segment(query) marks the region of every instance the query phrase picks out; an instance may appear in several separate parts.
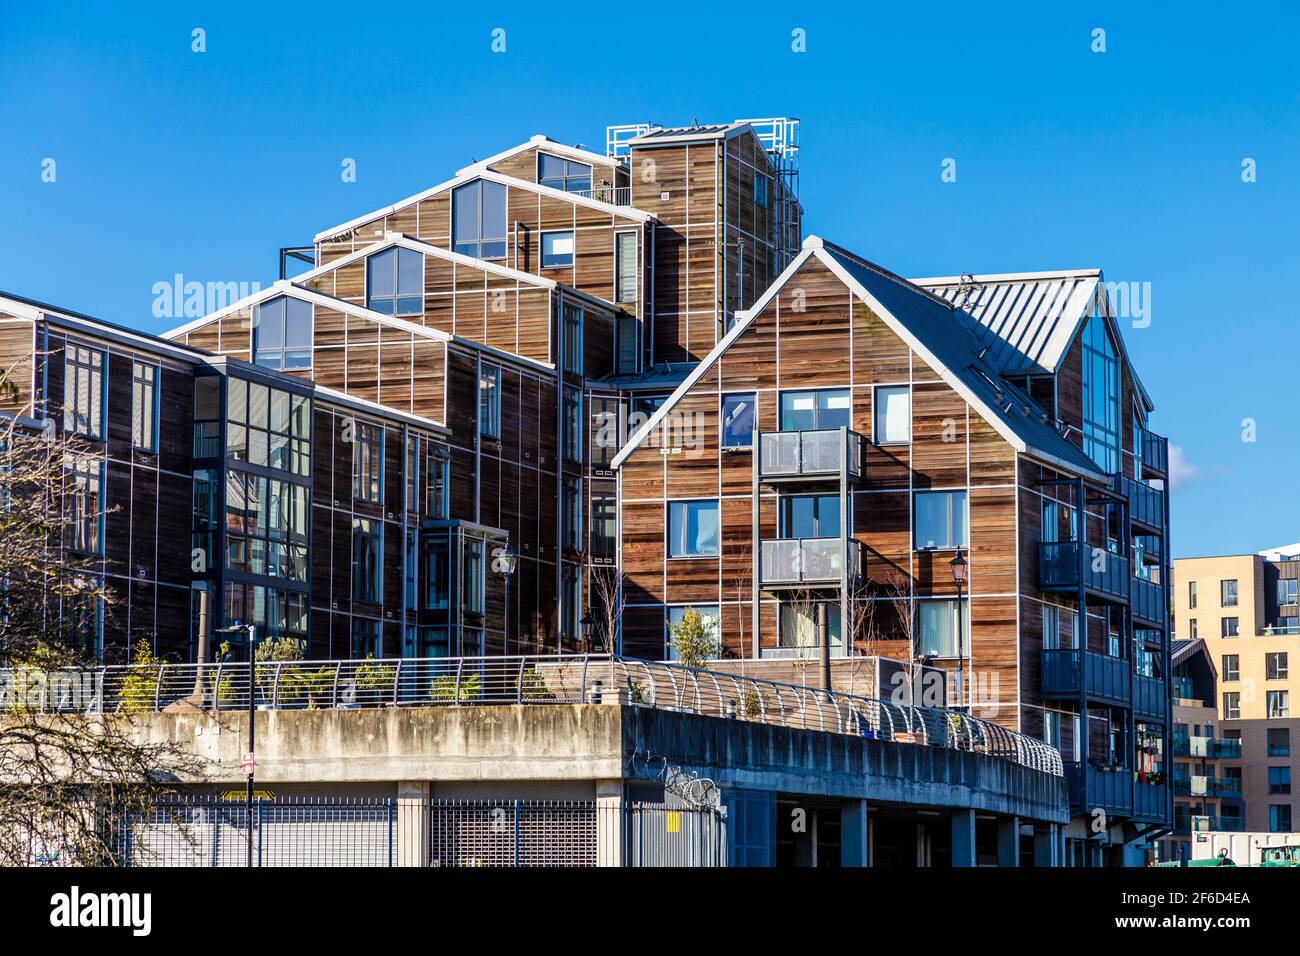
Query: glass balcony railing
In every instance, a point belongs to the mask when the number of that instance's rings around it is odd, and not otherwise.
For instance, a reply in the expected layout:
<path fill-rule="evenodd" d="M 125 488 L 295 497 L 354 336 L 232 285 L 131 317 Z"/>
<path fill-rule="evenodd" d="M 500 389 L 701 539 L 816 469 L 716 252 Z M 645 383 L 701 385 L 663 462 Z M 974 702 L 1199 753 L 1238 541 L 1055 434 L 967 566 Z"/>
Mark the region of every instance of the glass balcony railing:
<path fill-rule="evenodd" d="M 757 464 L 760 479 L 821 478 L 837 477 L 843 469 L 851 479 L 859 478 L 861 471 L 862 437 L 855 432 L 845 429 L 765 432 L 759 434 L 759 452 Z"/>
<path fill-rule="evenodd" d="M 861 545 L 857 540 L 838 537 L 766 539 L 761 542 L 760 583 L 765 586 L 793 586 L 803 584 L 831 585 L 839 583 L 845 570 L 850 581 L 860 575 L 861 559 Z"/>
<path fill-rule="evenodd" d="M 1129 513 L 1132 520 L 1155 530 L 1162 531 L 1164 524 L 1164 494 L 1162 490 L 1123 475 L 1113 476 L 1113 489 L 1127 498 L 1129 505 Z"/>
<path fill-rule="evenodd" d="M 1040 553 L 1040 584 L 1043 589 L 1058 590 L 1078 588 L 1082 574 L 1084 586 L 1090 590 L 1107 596 L 1118 601 L 1127 601 L 1129 594 L 1129 561 L 1125 558 L 1106 549 L 1070 542 L 1042 542 Z M 1087 548 L 1081 568 L 1080 547 Z"/>
<path fill-rule="evenodd" d="M 1168 442 L 1166 438 L 1139 426 L 1136 433 L 1136 446 L 1144 475 L 1164 479 L 1168 474 Z"/>

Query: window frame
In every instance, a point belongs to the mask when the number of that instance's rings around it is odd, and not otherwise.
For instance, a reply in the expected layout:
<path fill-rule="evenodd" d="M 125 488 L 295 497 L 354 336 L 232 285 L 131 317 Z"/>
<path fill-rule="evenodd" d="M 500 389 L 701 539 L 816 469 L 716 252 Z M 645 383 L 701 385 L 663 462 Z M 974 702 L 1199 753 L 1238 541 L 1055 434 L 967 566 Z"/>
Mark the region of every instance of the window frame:
<path fill-rule="evenodd" d="M 899 446 L 910 445 L 912 441 L 912 397 L 910 384 L 873 385 L 872 398 L 872 440 L 876 446 Z M 889 439 L 887 431 L 887 415 L 882 415 L 881 393 L 894 392 L 905 394 L 907 403 L 907 437 L 903 439 Z"/>
<path fill-rule="evenodd" d="M 1265 652 L 1265 668 L 1266 672 L 1265 679 L 1270 681 L 1277 680 L 1287 680 L 1289 675 L 1289 664 L 1287 652 Z"/>
<path fill-rule="evenodd" d="M 757 391 L 738 391 L 736 392 L 722 392 L 719 397 L 719 432 L 720 448 L 725 449 L 739 449 L 752 450 L 754 426 L 757 422 Z M 730 441 L 727 423 L 728 399 L 748 399 L 751 428 L 744 434 L 744 441 Z"/>
<path fill-rule="evenodd" d="M 536 175 L 538 185 L 568 193 L 580 195 L 584 192 L 588 193 L 588 199 L 594 191 L 594 165 L 538 149 L 536 159 Z M 543 176 L 543 157 L 563 163 L 563 173 L 559 176 Z M 570 189 L 570 181 L 580 181 L 584 179 L 587 183 L 586 189 Z M 587 170 L 585 175 L 571 173 L 570 166 Z M 558 186 L 551 184 L 558 181 L 562 184 Z"/>
<path fill-rule="evenodd" d="M 363 300 L 366 308 L 394 318 L 406 318 L 423 315 L 425 308 L 425 278 L 426 264 L 424 254 L 400 245 L 394 245 L 366 256 L 363 272 L 365 286 Z M 381 296 L 374 295 L 372 288 L 372 264 L 390 255 L 392 259 L 392 293 Z M 416 291 L 403 294 L 400 284 L 403 273 L 401 266 L 403 255 L 419 259 L 419 277 Z M 403 300 L 409 304 L 413 300 L 418 301 L 418 308 L 409 311 L 402 308 Z M 390 308 L 380 308 L 376 304 L 389 303 Z"/>
<path fill-rule="evenodd" d="M 576 235 L 573 229 L 547 230 L 540 232 L 538 243 L 538 254 L 539 268 L 545 270 L 552 269 L 571 268 L 575 265 L 576 251 Z M 570 248 L 566 259 L 564 254 L 550 253 L 550 261 L 548 261 L 547 243 L 549 239 L 553 244 L 557 237 L 568 237 Z"/>
<path fill-rule="evenodd" d="M 665 543 L 665 555 L 668 560 L 717 560 L 720 555 L 720 504 L 718 498 L 687 498 L 666 500 Z M 673 553 L 674 508 L 683 507 L 683 543 L 686 543 L 687 532 L 690 526 L 690 515 L 693 506 L 708 506 L 711 505 L 714 515 L 713 551 L 704 552 L 684 551 L 680 553 Z"/>
<path fill-rule="evenodd" d="M 352 495 L 353 501 L 382 506 L 384 498 L 385 435 L 386 429 L 382 424 L 353 419 L 353 430 Z"/>
<path fill-rule="evenodd" d="M 352 578 L 351 597 L 353 602 L 372 605 L 382 605 L 384 594 L 384 522 L 377 518 L 354 515 L 352 521 L 352 557 L 351 574 Z M 362 573 L 363 568 L 368 571 L 368 576 Z"/>
<path fill-rule="evenodd" d="M 105 502 L 106 462 L 93 454 L 64 454 L 64 470 L 67 489 L 65 503 L 70 531 L 66 545 L 68 550 L 81 555 L 103 556 L 105 552 Z M 91 488 L 93 483 L 94 511 L 90 511 Z"/>
<path fill-rule="evenodd" d="M 780 390 L 777 395 L 778 409 L 778 429 L 784 432 L 817 431 L 829 431 L 841 427 L 852 428 L 852 388 L 848 386 L 839 387 L 787 389 Z M 812 413 L 814 420 L 812 428 L 800 429 L 787 428 L 786 420 L 786 399 L 804 395 L 813 397 Z M 831 395 L 842 396 L 848 399 L 847 412 L 848 421 L 843 425 L 823 425 L 820 420 L 823 414 L 830 412 L 829 405 L 823 410 L 822 397 Z"/>
<path fill-rule="evenodd" d="M 479 402 L 479 413 L 478 432 L 480 439 L 501 440 L 501 392 L 502 370 L 500 366 L 485 364 L 480 364 L 478 379 Z M 486 387 L 486 379 L 491 379 L 491 387 Z"/>
<path fill-rule="evenodd" d="M 1223 675 L 1221 679 L 1226 682 L 1237 682 L 1240 678 L 1240 654 L 1225 654 L 1221 656 L 1221 664 L 1223 671 Z"/>
<path fill-rule="evenodd" d="M 1232 720 L 1241 719 L 1240 698 L 1240 691 L 1224 691 L 1222 694 L 1222 701 L 1223 719 L 1228 720 Z"/>
<path fill-rule="evenodd" d="M 913 550 L 928 552 L 970 550 L 969 538 L 970 532 L 969 523 L 969 497 L 965 488 L 951 490 L 922 490 L 913 492 L 912 513 L 912 540 Z M 918 503 L 920 498 L 931 498 L 945 495 L 950 501 L 957 496 L 961 497 L 959 539 L 956 543 L 922 544 L 919 529 L 920 510 Z M 950 525 L 954 515 L 951 502 L 947 509 Z"/>
<path fill-rule="evenodd" d="M 1220 591 L 1221 607 L 1239 607 L 1239 600 L 1238 579 L 1220 579 Z M 1231 599 L 1229 602 L 1229 590 L 1231 590 Z"/>
<path fill-rule="evenodd" d="M 252 358 L 252 364 L 277 371 L 305 371 L 313 368 L 314 320 L 314 308 L 311 303 L 291 295 L 278 295 L 259 303 L 253 309 L 251 328 L 250 354 Z M 289 345 L 291 302 L 298 313 L 295 319 L 301 319 L 305 315 L 307 332 L 305 349 Z M 261 332 L 271 320 L 263 318 L 263 311 L 278 306 L 278 315 L 274 320 L 278 333 L 278 345 L 274 348 L 265 348 L 260 344 Z"/>
<path fill-rule="evenodd" d="M 1239 618 L 1234 616 L 1221 617 L 1221 631 L 1220 635 L 1221 639 L 1234 639 L 1240 637 L 1239 624 Z"/>
<path fill-rule="evenodd" d="M 565 373 L 582 376 L 584 367 L 584 342 L 585 310 L 565 300 L 561 308 L 562 318 L 561 327 L 563 335 L 563 366 Z"/>
<path fill-rule="evenodd" d="M 913 639 L 914 657 L 918 659 L 932 657 L 937 660 L 968 660 L 970 656 L 970 611 L 969 598 L 964 596 L 959 602 L 956 597 L 948 598 L 944 597 L 932 598 L 915 598 L 915 633 Z M 944 650 L 951 650 L 952 654 L 938 653 L 928 654 L 923 652 L 923 637 L 921 630 L 924 619 L 922 608 L 928 605 L 948 605 L 949 617 L 955 621 L 955 626 L 952 631 L 953 644 Z M 959 633 L 962 641 L 957 640 Z"/>
<path fill-rule="evenodd" d="M 94 441 L 104 441 L 108 398 L 106 369 L 108 361 L 108 351 L 68 340 L 64 348 L 64 405 L 63 409 L 64 431 Z M 87 406 L 83 414 L 78 397 L 83 378 L 87 381 L 85 391 Z"/>
<path fill-rule="evenodd" d="M 623 230 L 614 232 L 614 263 L 615 267 L 614 290 L 614 302 L 620 305 L 636 303 L 638 299 L 639 275 L 639 245 L 637 232 L 633 230 Z M 631 244 L 631 257 L 630 274 L 627 273 L 623 246 L 629 239 Z M 631 287 L 630 296 L 625 290 L 630 279 Z"/>
<path fill-rule="evenodd" d="M 505 185 L 480 178 L 452 189 L 451 206 L 451 251 L 484 261 L 506 260 L 509 249 L 509 234 L 508 191 Z M 501 236 L 484 237 L 484 199 L 485 191 L 488 186 L 501 190 L 502 208 Z M 475 196 L 475 239 L 458 239 L 457 228 L 460 218 L 457 212 L 456 195 L 473 189 Z M 499 243 L 501 247 L 500 255 L 484 255 L 484 245 Z M 459 248 L 473 246 L 472 251 L 467 248 Z"/>
<path fill-rule="evenodd" d="M 132 445 L 134 451 L 155 455 L 158 451 L 160 365 L 133 359 L 132 364 Z M 148 403 L 147 415 L 144 406 L 146 394 Z M 148 370 L 147 378 L 142 375 L 142 370 Z"/>

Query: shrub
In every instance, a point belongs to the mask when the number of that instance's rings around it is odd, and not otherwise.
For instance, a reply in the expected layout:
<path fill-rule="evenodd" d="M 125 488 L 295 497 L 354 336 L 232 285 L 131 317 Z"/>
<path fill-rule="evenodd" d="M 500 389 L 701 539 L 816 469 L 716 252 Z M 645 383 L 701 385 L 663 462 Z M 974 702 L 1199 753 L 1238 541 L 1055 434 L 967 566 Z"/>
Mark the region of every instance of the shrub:
<path fill-rule="evenodd" d="M 474 671 L 460 679 L 459 686 L 455 675 L 447 675 L 433 679 L 430 691 L 431 699 L 436 702 L 465 702 L 479 697 L 482 691 L 480 672 Z"/>
<path fill-rule="evenodd" d="M 156 701 L 157 682 L 161 673 L 162 661 L 155 657 L 148 641 L 141 637 L 135 645 L 132 664 L 123 676 L 120 692 L 120 709 L 128 712 L 153 711 Z"/>
<path fill-rule="evenodd" d="M 671 642 L 677 661 L 685 667 L 700 668 L 711 658 L 717 657 L 720 649 L 715 636 L 702 615 L 694 607 L 687 607 L 679 621 L 670 625 Z"/>

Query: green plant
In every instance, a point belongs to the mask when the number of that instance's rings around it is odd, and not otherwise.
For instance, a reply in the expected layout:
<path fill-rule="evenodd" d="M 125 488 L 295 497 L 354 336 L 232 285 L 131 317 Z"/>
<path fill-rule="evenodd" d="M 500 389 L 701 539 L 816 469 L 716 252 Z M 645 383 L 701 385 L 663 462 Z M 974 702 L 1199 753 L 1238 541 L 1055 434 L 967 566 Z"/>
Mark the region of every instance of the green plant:
<path fill-rule="evenodd" d="M 746 689 L 743 693 L 740 700 L 740 712 L 741 716 L 748 718 L 760 717 L 762 713 L 762 706 L 760 696 L 757 690 L 751 686 Z"/>
<path fill-rule="evenodd" d="M 374 652 L 369 652 L 363 662 L 357 665 L 354 675 L 356 690 L 387 695 L 391 693 L 395 676 L 395 666 L 375 663 Z"/>
<path fill-rule="evenodd" d="M 316 670 L 295 669 L 295 682 L 297 687 L 307 699 L 307 705 L 309 709 L 313 709 L 318 701 L 331 693 L 335 670 L 326 666 L 322 666 Z"/>
<path fill-rule="evenodd" d="M 272 636 L 260 642 L 256 647 L 255 660 L 260 663 L 255 670 L 255 676 L 264 700 L 273 694 L 277 669 L 280 676 L 278 694 L 281 700 L 292 698 L 298 688 L 299 675 L 297 668 L 283 667 L 285 663 L 303 660 L 305 655 L 305 642 L 294 638 Z M 279 668 L 260 665 L 269 663 L 280 664 Z"/>
<path fill-rule="evenodd" d="M 233 701 L 235 697 L 233 678 L 229 672 L 221 673 L 221 668 L 219 667 L 212 671 L 209 679 L 209 692 L 219 706 L 223 703 Z M 214 661 L 219 665 L 228 660 L 230 656 L 230 645 L 228 641 L 224 641 L 219 645 Z"/>
<path fill-rule="evenodd" d="M 692 607 L 686 607 L 679 621 L 670 624 L 671 643 L 676 660 L 683 666 L 693 668 L 702 668 L 709 659 L 718 656 L 720 648 L 713 629 L 706 621 L 699 611 Z"/>
<path fill-rule="evenodd" d="M 482 688 L 480 675 L 476 670 L 459 680 L 458 685 L 456 675 L 448 675 L 436 678 L 432 682 L 430 692 L 431 699 L 436 702 L 463 702 L 475 699 L 480 696 Z"/>
<path fill-rule="evenodd" d="M 525 700 L 554 700 L 555 696 L 547 687 L 545 680 L 537 670 L 532 668 L 527 668 L 522 673 L 519 681 L 521 698 Z"/>
<path fill-rule="evenodd" d="M 148 641 L 142 638 L 137 641 L 134 649 L 132 665 L 123 676 L 119 696 L 121 710 L 130 712 L 153 711 L 156 702 L 157 684 L 161 671 L 162 661 L 155 657 Z"/>
<path fill-rule="evenodd" d="M 639 682 L 633 680 L 629 680 L 628 689 L 629 702 L 637 704 L 643 704 L 647 702 L 644 686 Z"/>

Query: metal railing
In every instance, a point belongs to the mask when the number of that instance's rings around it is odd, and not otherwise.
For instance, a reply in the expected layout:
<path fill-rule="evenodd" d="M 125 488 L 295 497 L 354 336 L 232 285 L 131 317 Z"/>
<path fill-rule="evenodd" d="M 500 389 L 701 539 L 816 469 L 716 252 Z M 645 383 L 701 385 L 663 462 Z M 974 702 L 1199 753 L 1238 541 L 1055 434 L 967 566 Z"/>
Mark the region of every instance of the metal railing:
<path fill-rule="evenodd" d="M 986 754 L 1057 776 L 1063 775 L 1060 753 L 1050 745 L 982 718 L 954 710 L 913 706 L 901 690 L 899 700 L 883 700 L 732 674 L 609 655 L 523 656 L 300 661 L 259 663 L 251 676 L 249 663 L 126 665 L 87 670 L 85 680 L 67 682 L 92 696 L 78 700 L 48 692 L 63 685 L 54 676 L 37 671 L 0 671 L 0 706 L 23 706 L 38 710 L 105 712 L 153 712 L 194 709 L 247 710 L 251 683 L 255 705 L 264 710 L 372 708 L 377 707 L 612 702 Z"/>
<path fill-rule="evenodd" d="M 1135 521 L 1154 529 L 1163 530 L 1164 518 L 1164 495 L 1162 490 L 1123 475 L 1115 474 L 1112 480 L 1112 489 L 1128 498 L 1130 517 Z"/>
<path fill-rule="evenodd" d="M 848 576 L 852 581 L 860 572 L 860 541 L 838 537 L 763 539 L 760 546 L 760 583 L 764 585 L 783 584 L 839 583 L 846 559 Z"/>
<path fill-rule="evenodd" d="M 1145 428 L 1138 427 L 1136 437 L 1140 460 L 1143 468 L 1154 473 L 1159 477 L 1165 477 L 1168 473 L 1168 442 L 1167 438 Z"/>
<path fill-rule="evenodd" d="M 1072 541 L 1059 542 L 1043 542 L 1040 547 L 1040 585 L 1045 589 L 1076 588 L 1080 583 L 1080 575 L 1083 574 L 1083 584 L 1088 588 L 1117 599 L 1127 600 L 1129 595 L 1129 563 L 1126 558 L 1103 548 Z M 1082 573 L 1080 566 L 1080 547 L 1085 549 Z"/>
<path fill-rule="evenodd" d="M 627 206 L 631 203 L 631 187 L 599 186 L 583 190 L 569 190 L 570 194 L 603 202 L 614 205 Z"/>
<path fill-rule="evenodd" d="M 1131 697 L 1131 664 L 1126 660 L 1086 650 L 1082 656 L 1082 676 L 1080 672 L 1080 655 L 1076 649 L 1044 649 L 1041 660 L 1043 694 L 1054 697 L 1073 697 L 1077 695 L 1083 681 L 1085 693 L 1090 696 L 1119 701 L 1129 701 Z"/>
<path fill-rule="evenodd" d="M 862 439 L 857 433 L 846 429 L 824 429 L 818 430 L 763 432 L 759 433 L 759 451 L 758 466 L 760 478 L 823 477 L 837 476 L 843 468 L 852 479 L 860 476 Z"/>

